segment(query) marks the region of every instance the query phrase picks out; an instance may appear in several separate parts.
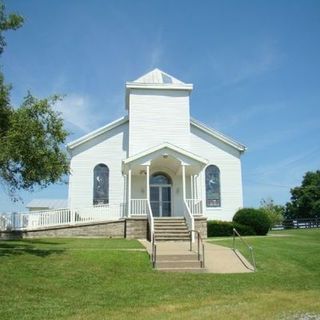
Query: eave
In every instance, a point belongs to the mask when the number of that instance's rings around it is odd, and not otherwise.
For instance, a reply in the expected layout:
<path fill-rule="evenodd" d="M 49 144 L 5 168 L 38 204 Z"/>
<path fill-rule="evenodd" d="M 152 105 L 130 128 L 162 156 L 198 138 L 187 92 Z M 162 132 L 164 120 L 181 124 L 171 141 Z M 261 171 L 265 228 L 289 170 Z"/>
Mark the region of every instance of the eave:
<path fill-rule="evenodd" d="M 67 144 L 67 150 L 71 150 L 80 145 L 92 139 L 121 125 L 127 122 L 128 122 L 128 116 L 125 116 L 110 123 L 91 132 Z"/>
<path fill-rule="evenodd" d="M 194 126 L 202 131 L 215 138 L 235 148 L 236 149 L 241 152 L 245 152 L 248 148 L 246 146 L 227 136 L 218 131 L 211 128 L 210 128 L 204 124 L 193 118 L 190 118 L 190 124 Z"/>

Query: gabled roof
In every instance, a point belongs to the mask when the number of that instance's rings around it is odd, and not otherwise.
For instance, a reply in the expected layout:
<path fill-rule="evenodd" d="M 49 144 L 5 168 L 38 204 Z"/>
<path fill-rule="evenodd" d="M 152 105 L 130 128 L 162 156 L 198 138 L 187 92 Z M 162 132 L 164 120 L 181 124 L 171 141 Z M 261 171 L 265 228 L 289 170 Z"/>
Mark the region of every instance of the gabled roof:
<path fill-rule="evenodd" d="M 67 149 L 72 149 L 106 132 L 111 130 L 112 129 L 125 123 L 128 122 L 128 115 L 124 117 L 120 118 L 110 123 L 91 132 L 67 144 Z"/>
<path fill-rule="evenodd" d="M 70 150 L 106 132 L 129 121 L 128 115 L 112 122 L 89 133 L 67 144 L 67 148 Z M 210 128 L 204 124 L 193 118 L 190 119 L 190 124 L 205 132 L 211 136 L 235 148 L 241 152 L 243 152 L 248 148 L 242 144 L 214 129 Z"/>
<path fill-rule="evenodd" d="M 203 164 L 207 164 L 208 162 L 209 161 L 199 156 L 184 149 L 174 145 L 167 142 L 161 144 L 145 150 L 137 154 L 130 157 L 123 161 L 124 165 L 132 162 L 145 156 L 160 150 L 164 149 L 168 149 L 176 152 Z"/>
<path fill-rule="evenodd" d="M 186 90 L 191 91 L 194 85 L 185 83 L 177 79 L 171 75 L 157 68 L 153 70 L 133 81 L 126 82 L 126 89 L 137 88 L 146 88 L 161 89 L 182 90 Z"/>
<path fill-rule="evenodd" d="M 185 83 L 166 73 L 157 68 L 153 70 L 133 81 L 133 82 L 138 83 L 142 83 L 149 84 L 153 83 L 154 84 L 185 84 Z"/>
<path fill-rule="evenodd" d="M 218 131 L 211 128 L 210 128 L 204 124 L 193 118 L 190 118 L 190 124 L 205 132 L 211 136 L 235 148 L 241 152 L 243 152 L 247 149 L 246 146 L 227 136 Z"/>

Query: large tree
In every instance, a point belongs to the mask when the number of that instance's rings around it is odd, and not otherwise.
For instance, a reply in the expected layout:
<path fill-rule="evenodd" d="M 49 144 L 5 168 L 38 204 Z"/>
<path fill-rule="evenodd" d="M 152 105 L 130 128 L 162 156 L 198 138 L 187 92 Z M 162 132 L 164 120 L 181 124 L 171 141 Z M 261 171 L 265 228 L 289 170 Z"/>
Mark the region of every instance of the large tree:
<path fill-rule="evenodd" d="M 287 203 L 286 208 L 286 218 L 312 218 L 320 215 L 320 170 L 318 170 L 314 172 L 308 172 L 304 175 L 303 180 L 301 186 L 291 189 L 291 201 Z"/>
<path fill-rule="evenodd" d="M 18 199 L 18 190 L 22 190 L 32 191 L 36 187 L 42 188 L 54 183 L 62 181 L 62 177 L 69 172 L 68 160 L 65 152 L 61 148 L 65 141 L 67 136 L 67 132 L 63 126 L 63 120 L 60 114 L 53 109 L 54 104 L 60 99 L 59 95 L 43 99 L 38 99 L 34 97 L 29 93 L 24 98 L 20 107 L 13 107 L 10 101 L 10 92 L 11 86 L 5 83 L 3 74 L 0 70 L 0 181 L 6 186 L 9 193 L 13 200 Z M 8 30 L 15 30 L 22 26 L 23 22 L 23 17 L 17 14 L 6 14 L 4 4 L 0 3 L 0 56 L 6 46 L 6 42 L 3 33 Z"/>

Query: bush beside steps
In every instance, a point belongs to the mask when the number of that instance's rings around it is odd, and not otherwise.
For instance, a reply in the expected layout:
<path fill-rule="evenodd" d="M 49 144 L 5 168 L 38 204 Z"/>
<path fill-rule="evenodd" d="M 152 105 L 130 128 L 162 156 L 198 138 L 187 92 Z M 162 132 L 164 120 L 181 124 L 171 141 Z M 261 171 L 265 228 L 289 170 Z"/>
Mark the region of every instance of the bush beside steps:
<path fill-rule="evenodd" d="M 234 228 L 242 235 L 256 235 L 256 234 L 252 228 L 248 226 L 242 225 L 234 222 L 224 221 L 218 221 L 212 220 L 214 221 L 208 221 L 207 223 L 207 227 L 208 237 L 217 237 L 228 236 L 232 236 L 233 232 L 233 228 Z"/>
<path fill-rule="evenodd" d="M 270 228 L 271 222 L 267 215 L 264 211 L 260 209 L 248 208 L 244 208 L 237 211 L 233 218 L 233 222 L 225 221 L 208 221 L 207 225 L 208 237 L 232 236 L 234 227 L 241 235 L 266 235 Z"/>

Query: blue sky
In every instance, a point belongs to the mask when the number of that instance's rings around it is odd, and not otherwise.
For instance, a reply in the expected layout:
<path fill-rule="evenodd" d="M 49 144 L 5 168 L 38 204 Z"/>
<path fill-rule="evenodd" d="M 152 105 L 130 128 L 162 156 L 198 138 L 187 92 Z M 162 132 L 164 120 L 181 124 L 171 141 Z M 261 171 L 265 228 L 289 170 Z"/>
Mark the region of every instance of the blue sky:
<path fill-rule="evenodd" d="M 272 197 L 277 203 L 284 204 L 290 197 L 289 189 L 300 183 L 305 171 L 320 169 L 320 1 L 280 1 L 199 1 L 175 0 L 148 1 L 56 0 L 5 1 L 7 12 L 16 11 L 25 17 L 24 28 L 6 33 L 8 46 L 1 58 L 1 65 L 7 81 L 13 84 L 12 101 L 16 106 L 29 89 L 35 96 L 44 97 L 54 93 L 67 94 L 64 100 L 57 108 L 63 112 L 67 128 L 72 131 L 70 141 L 125 114 L 124 103 L 124 84 L 157 67 L 185 82 L 194 84 L 191 102 L 191 112 L 193 117 L 247 145 L 248 150 L 243 157 L 244 206 L 257 206 L 262 198 Z M 55 185 L 43 190 L 20 194 L 25 203 L 34 198 L 67 198 L 67 185 Z M 4 190 L 0 188 L 1 211 L 22 210 L 24 206 L 23 202 L 12 204 Z"/>

